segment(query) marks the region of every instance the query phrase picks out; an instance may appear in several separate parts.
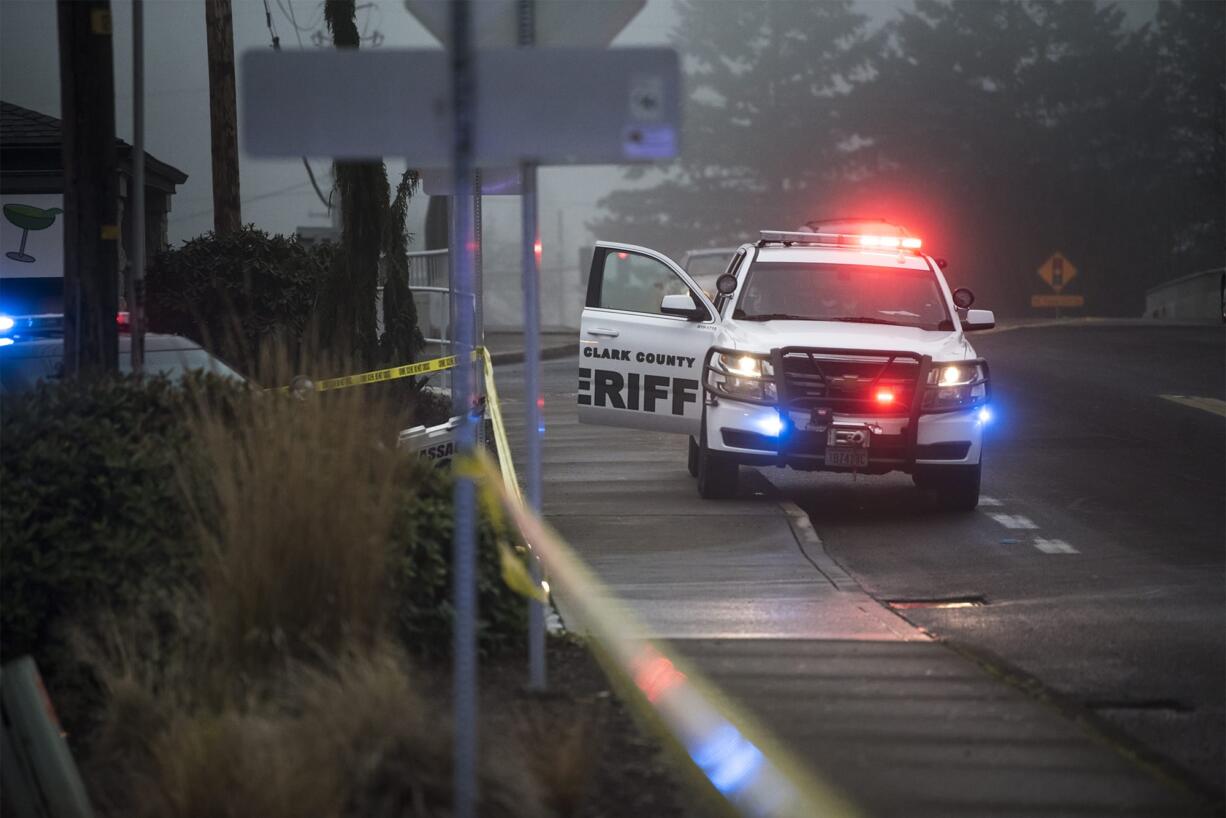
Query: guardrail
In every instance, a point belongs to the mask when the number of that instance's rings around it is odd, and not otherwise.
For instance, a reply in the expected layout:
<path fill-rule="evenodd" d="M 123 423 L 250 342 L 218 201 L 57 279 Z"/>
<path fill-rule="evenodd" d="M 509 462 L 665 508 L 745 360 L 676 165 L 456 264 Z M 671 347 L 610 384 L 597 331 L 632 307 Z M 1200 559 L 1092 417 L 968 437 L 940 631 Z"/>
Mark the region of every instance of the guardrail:
<path fill-rule="evenodd" d="M 524 503 L 516 480 L 489 359 L 486 355 L 487 404 L 494 427 L 501 475 L 483 455 L 483 485 L 498 494 L 498 499 L 536 557 L 548 571 L 547 592 L 560 594 L 566 601 L 567 612 L 598 644 L 597 656 L 613 678 L 634 694 L 629 701 L 666 729 L 709 783 L 743 816 L 789 818 L 857 818 L 861 814 L 839 791 L 804 768 L 770 733 L 680 657 L 670 654 L 656 635 L 588 567 L 580 556 L 545 522 Z"/>

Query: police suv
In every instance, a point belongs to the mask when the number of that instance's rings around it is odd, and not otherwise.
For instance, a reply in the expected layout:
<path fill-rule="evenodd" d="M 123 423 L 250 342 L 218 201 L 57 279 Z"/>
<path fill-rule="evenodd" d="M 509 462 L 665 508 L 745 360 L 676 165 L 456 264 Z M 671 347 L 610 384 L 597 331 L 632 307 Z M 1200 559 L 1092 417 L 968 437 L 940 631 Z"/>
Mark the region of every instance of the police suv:
<path fill-rule="evenodd" d="M 735 496 L 740 464 L 870 474 L 907 471 L 921 489 L 933 491 L 944 509 L 971 510 L 978 504 L 984 425 L 989 421 L 989 368 L 968 342 L 964 333 L 994 327 L 993 312 L 970 308 L 975 298 L 968 289 L 950 290 L 937 261 L 921 252 L 921 240 L 886 222 L 815 222 L 803 232 L 762 231 L 760 241 L 737 248 L 710 299 L 684 270 L 664 255 L 644 247 L 603 241 L 596 244 L 581 327 L 578 408 L 580 421 L 688 434 L 690 470 L 704 499 Z"/>

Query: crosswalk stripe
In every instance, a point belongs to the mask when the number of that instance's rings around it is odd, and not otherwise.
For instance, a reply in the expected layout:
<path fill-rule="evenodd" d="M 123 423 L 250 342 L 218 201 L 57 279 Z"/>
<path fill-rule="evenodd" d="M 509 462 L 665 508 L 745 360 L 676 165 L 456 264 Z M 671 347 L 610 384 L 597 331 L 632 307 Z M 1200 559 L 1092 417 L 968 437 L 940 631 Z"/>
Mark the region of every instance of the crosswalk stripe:
<path fill-rule="evenodd" d="M 1054 539 L 1036 538 L 1033 543 L 1036 548 L 1046 554 L 1075 554 L 1080 552 L 1066 541 L 1058 539 Z"/>

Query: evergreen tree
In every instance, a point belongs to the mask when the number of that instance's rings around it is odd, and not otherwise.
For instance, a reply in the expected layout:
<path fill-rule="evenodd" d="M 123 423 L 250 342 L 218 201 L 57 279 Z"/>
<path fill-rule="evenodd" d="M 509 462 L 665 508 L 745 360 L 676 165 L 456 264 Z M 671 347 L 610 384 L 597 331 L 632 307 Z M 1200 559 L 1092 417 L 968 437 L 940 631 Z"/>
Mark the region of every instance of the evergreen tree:
<path fill-rule="evenodd" d="M 631 241 L 678 253 L 692 247 L 733 244 L 755 236 L 761 227 L 791 229 L 818 214 L 824 195 L 840 177 L 846 162 L 845 140 L 851 136 L 844 107 L 850 83 L 870 55 L 864 17 L 854 12 L 850 0 L 831 2 L 760 0 L 733 3 L 679 0 L 680 23 L 671 37 L 684 57 L 687 87 L 682 158 L 663 170 L 633 169 L 626 174 L 631 181 L 659 177 L 655 186 L 614 192 L 600 202 L 606 213 L 589 226 L 601 238 Z"/>
<path fill-rule="evenodd" d="M 408 200 L 418 184 L 416 171 L 406 171 L 391 202 L 386 168 L 382 160 L 358 161 L 339 161 L 334 164 L 335 184 L 341 211 L 341 241 L 325 296 L 321 326 L 334 352 L 346 357 L 350 355 L 363 366 L 413 361 L 423 346 L 415 305 L 408 284 L 405 223 Z M 325 0 L 324 15 L 336 48 L 356 48 L 360 45 L 355 0 Z M 378 286 L 385 279 L 383 304 L 384 336 L 380 339 L 377 328 Z M 381 258 L 386 260 L 386 275 L 381 277 Z"/>
<path fill-rule="evenodd" d="M 684 56 L 690 88 L 682 158 L 664 171 L 636 170 L 626 174 L 632 182 L 660 177 L 655 185 L 615 192 L 600 202 L 607 213 L 589 225 L 600 238 L 627 240 L 679 253 L 689 247 L 738 243 L 764 227 L 792 228 L 809 219 L 844 215 L 888 218 L 921 234 L 932 253 L 950 258 L 950 281 L 979 289 L 982 302 L 1006 313 L 1029 312 L 1029 295 L 1047 290 L 1035 270 L 1054 250 L 1064 252 L 1080 269 L 1071 291 L 1085 293 L 1090 312 L 1139 315 L 1147 286 L 1222 261 L 1226 212 L 1223 140 L 1226 65 L 1222 44 L 1226 3 L 1163 2 L 1153 23 L 1136 28 L 1115 3 L 955 0 L 917 0 L 872 35 L 850 4 L 685 1 L 674 40 Z"/>

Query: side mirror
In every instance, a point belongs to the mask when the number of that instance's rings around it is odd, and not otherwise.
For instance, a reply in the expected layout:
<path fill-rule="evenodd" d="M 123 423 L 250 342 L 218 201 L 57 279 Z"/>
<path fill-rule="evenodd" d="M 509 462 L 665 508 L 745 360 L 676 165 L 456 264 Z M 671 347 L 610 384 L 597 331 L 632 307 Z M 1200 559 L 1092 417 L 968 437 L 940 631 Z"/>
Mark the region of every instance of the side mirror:
<path fill-rule="evenodd" d="M 967 288 L 961 287 L 954 290 L 952 294 L 953 301 L 956 307 L 961 310 L 969 309 L 975 301 L 975 297 L 973 292 Z"/>
<path fill-rule="evenodd" d="M 962 327 L 964 331 L 971 331 L 991 329 L 995 327 L 995 320 L 993 311 L 981 309 L 975 309 L 971 310 L 967 310 L 966 316 L 962 321 Z"/>
<path fill-rule="evenodd" d="M 664 295 L 661 302 L 661 314 L 683 317 L 690 321 L 702 321 L 708 317 L 705 307 L 698 305 L 689 293 Z"/>
<path fill-rule="evenodd" d="M 716 289 L 722 295 L 729 295 L 736 290 L 737 282 L 736 277 L 728 273 L 720 275 L 716 282 Z"/>

